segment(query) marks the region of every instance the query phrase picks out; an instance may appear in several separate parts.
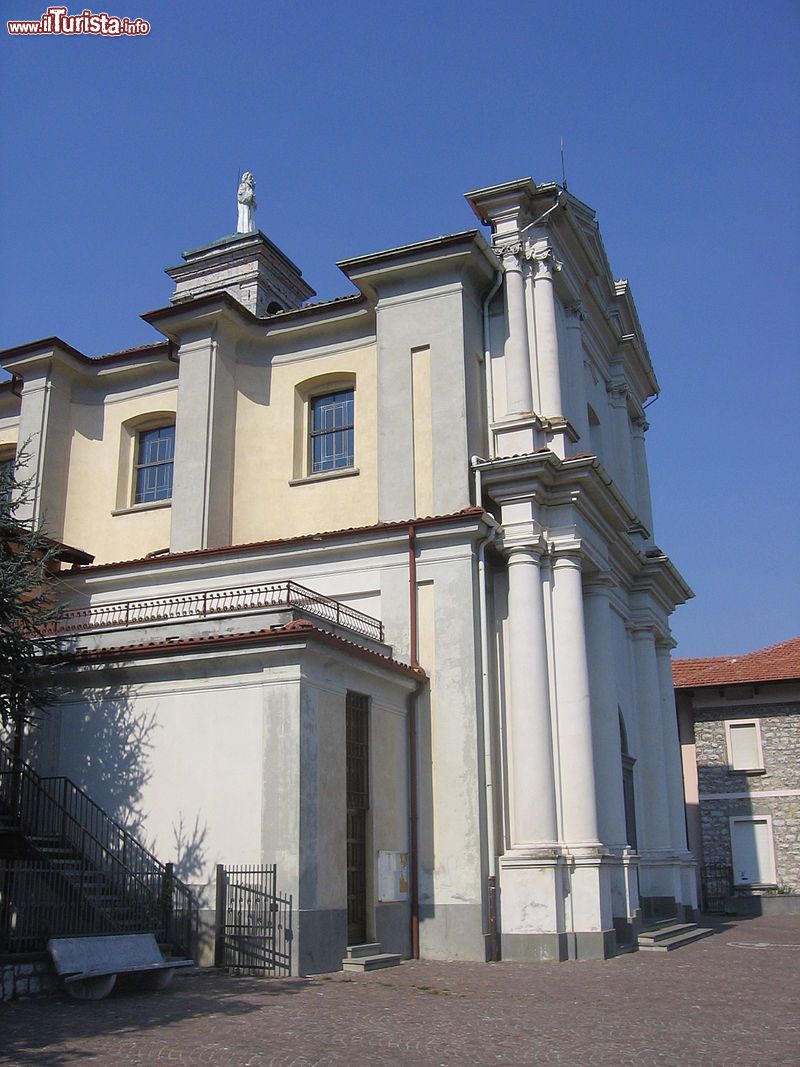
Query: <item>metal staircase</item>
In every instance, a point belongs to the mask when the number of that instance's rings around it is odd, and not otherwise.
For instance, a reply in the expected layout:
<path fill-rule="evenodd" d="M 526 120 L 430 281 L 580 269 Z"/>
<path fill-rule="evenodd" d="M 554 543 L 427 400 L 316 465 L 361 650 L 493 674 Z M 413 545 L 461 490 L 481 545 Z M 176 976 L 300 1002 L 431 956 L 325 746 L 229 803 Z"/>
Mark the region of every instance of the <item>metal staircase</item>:
<path fill-rule="evenodd" d="M 171 864 L 162 864 L 129 832 L 97 805 L 85 792 L 67 777 L 41 777 L 0 741 L 0 953 L 38 951 L 50 937 L 89 934 L 151 932 L 181 952 L 190 954 L 197 918 L 197 907 L 190 890 L 175 876 Z"/>

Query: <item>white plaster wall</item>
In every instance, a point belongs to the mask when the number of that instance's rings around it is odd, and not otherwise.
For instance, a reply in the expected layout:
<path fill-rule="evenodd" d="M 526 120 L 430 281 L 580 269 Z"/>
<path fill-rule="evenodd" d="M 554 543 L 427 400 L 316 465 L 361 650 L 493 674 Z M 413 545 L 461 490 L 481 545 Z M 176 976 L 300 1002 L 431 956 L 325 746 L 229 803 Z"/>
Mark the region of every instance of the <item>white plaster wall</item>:
<path fill-rule="evenodd" d="M 216 863 L 258 863 L 262 857 L 260 848 L 263 739 L 261 675 L 218 673 L 211 663 L 199 670 L 163 669 L 160 677 L 133 681 L 129 672 L 117 672 L 113 688 L 88 688 L 84 699 L 64 703 L 60 709 L 60 754 L 56 771 L 73 779 L 101 806 L 123 822 L 137 828 L 139 838 L 163 861 L 175 861 L 179 874 L 190 883 L 209 883 Z M 133 682 L 129 691 L 123 686 L 127 677 Z"/>

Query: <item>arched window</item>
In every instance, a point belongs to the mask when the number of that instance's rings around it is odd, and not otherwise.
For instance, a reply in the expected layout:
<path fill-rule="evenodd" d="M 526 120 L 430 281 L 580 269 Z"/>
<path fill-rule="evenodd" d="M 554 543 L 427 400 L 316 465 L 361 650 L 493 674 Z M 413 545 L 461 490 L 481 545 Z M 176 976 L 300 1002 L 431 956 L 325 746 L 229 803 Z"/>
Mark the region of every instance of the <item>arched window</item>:
<path fill-rule="evenodd" d="M 357 418 L 355 373 L 350 372 L 333 372 L 306 380 L 296 387 L 295 420 L 295 450 L 294 479 L 333 477 L 340 474 L 356 474 Z"/>
<path fill-rule="evenodd" d="M 137 438 L 137 452 L 134 482 L 134 504 L 170 499 L 172 495 L 175 431 L 174 423 L 139 431 Z"/>
<path fill-rule="evenodd" d="M 175 411 L 157 411 L 135 416 L 121 425 L 119 472 L 117 494 L 117 509 L 123 511 L 132 507 L 165 506 L 172 498 L 175 439 Z"/>

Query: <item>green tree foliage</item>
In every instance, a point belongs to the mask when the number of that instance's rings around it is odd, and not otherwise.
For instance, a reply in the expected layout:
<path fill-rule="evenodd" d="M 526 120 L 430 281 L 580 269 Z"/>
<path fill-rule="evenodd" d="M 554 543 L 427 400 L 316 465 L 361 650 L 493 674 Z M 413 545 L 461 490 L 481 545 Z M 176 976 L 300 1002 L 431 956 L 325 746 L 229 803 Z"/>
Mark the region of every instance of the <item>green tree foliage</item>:
<path fill-rule="evenodd" d="M 61 546 L 48 537 L 39 525 L 22 517 L 32 494 L 31 482 L 18 476 L 27 459 L 24 449 L 13 459 L 0 464 L 0 724 L 20 728 L 58 700 L 59 688 L 56 682 L 56 672 L 65 661 L 63 637 L 53 632 L 62 610 L 53 574 Z"/>

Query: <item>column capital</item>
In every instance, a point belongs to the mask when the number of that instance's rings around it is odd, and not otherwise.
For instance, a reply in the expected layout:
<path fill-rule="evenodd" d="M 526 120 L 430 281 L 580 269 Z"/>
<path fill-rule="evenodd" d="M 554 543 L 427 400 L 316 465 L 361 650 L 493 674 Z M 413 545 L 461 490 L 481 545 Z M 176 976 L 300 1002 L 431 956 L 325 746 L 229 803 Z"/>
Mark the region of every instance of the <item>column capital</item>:
<path fill-rule="evenodd" d="M 547 545 L 543 537 L 541 537 L 504 545 L 503 551 L 508 564 L 526 560 L 537 564 L 541 563 L 541 557 L 547 553 Z"/>
<path fill-rule="evenodd" d="M 518 271 L 522 269 L 523 253 L 523 245 L 521 241 L 517 240 L 512 240 L 501 245 L 495 246 L 493 250 L 502 263 L 504 271 Z"/>
<path fill-rule="evenodd" d="M 643 438 L 650 425 L 646 418 L 642 415 L 634 415 L 631 420 L 633 437 Z"/>
<path fill-rule="evenodd" d="M 615 581 L 612 575 L 607 571 L 602 571 L 585 576 L 583 586 L 585 596 L 603 596 L 607 597 L 615 586 Z"/>
<path fill-rule="evenodd" d="M 563 569 L 568 567 L 581 569 L 583 562 L 583 554 L 581 540 L 575 540 L 561 545 L 555 544 L 551 545 L 552 563 L 553 567 Z"/>
<path fill-rule="evenodd" d="M 657 654 L 662 655 L 671 656 L 672 651 L 677 647 L 677 642 L 671 635 L 657 634 L 655 641 Z"/>
<path fill-rule="evenodd" d="M 621 407 L 627 405 L 627 399 L 629 395 L 629 390 L 627 384 L 623 382 L 614 381 L 606 383 L 606 390 L 612 405 Z"/>
<path fill-rule="evenodd" d="M 552 280 L 553 272 L 560 272 L 563 265 L 555 256 L 553 248 L 549 245 L 538 242 L 526 242 L 524 249 L 525 259 L 533 263 L 535 271 L 535 280 L 545 279 Z"/>
<path fill-rule="evenodd" d="M 578 300 L 569 305 L 564 308 L 566 319 L 567 328 L 580 329 L 585 317 L 583 313 L 583 305 L 582 301 Z"/>

